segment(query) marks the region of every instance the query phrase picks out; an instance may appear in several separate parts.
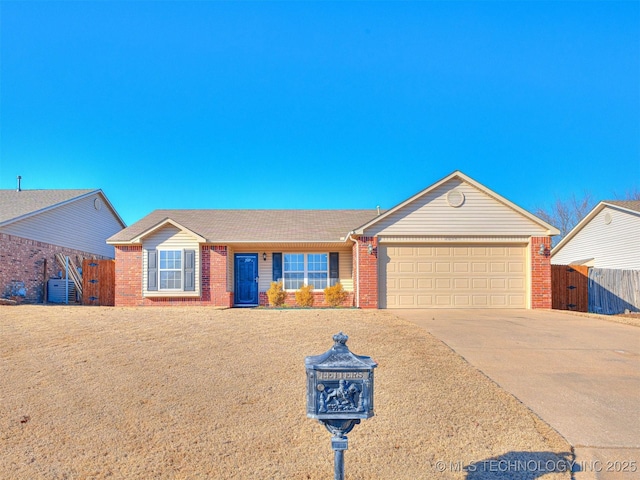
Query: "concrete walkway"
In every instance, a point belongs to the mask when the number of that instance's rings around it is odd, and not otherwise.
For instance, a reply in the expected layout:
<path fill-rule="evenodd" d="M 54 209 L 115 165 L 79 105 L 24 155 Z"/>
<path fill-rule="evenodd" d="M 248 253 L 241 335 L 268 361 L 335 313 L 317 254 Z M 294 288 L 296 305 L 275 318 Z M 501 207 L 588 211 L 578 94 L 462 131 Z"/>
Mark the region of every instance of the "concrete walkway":
<path fill-rule="evenodd" d="M 574 479 L 623 479 L 640 478 L 640 328 L 591 317 L 578 316 L 556 311 L 522 310 L 433 310 L 392 310 L 394 314 L 422 327 L 446 344 L 507 391 L 511 393 L 566 438 L 575 449 L 576 461 L 580 471 L 574 475 Z M 622 475 L 619 470 L 628 470 Z"/>

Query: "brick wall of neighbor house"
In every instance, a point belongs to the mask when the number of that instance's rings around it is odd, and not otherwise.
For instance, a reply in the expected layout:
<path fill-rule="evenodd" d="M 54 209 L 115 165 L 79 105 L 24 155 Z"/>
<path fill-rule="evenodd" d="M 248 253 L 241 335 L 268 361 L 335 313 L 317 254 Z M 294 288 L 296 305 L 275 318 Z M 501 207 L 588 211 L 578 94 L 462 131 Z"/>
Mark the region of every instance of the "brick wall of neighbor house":
<path fill-rule="evenodd" d="M 44 299 L 44 288 L 45 280 L 56 278 L 59 272 L 64 270 L 55 259 L 55 254 L 60 253 L 71 258 L 77 266 L 81 267 L 83 258 L 96 259 L 108 259 L 103 256 L 28 239 L 12 235 L 0 233 L 0 297 L 10 298 L 18 282 L 23 282 L 26 292 L 26 297 L 11 297 L 26 303 L 42 303 Z M 44 259 L 46 259 L 46 273 L 44 269 Z"/>
<path fill-rule="evenodd" d="M 203 246 L 200 253 L 201 269 L 200 287 L 201 291 L 201 297 L 143 297 L 142 274 L 142 246 L 116 246 L 116 273 L 115 306 L 167 306 L 193 305 L 230 307 L 233 301 L 232 294 L 227 288 L 227 246 Z"/>
<path fill-rule="evenodd" d="M 378 265 L 377 260 L 378 247 L 377 237 L 360 237 L 357 244 L 358 252 L 354 252 L 354 259 L 359 259 L 359 279 L 355 279 L 354 283 L 359 282 L 359 288 L 355 287 L 353 289 L 359 293 L 359 308 L 378 308 Z M 370 242 L 373 247 L 373 254 L 368 254 L 368 248 Z M 354 272 L 354 277 L 358 276 Z"/>
<path fill-rule="evenodd" d="M 531 309 L 552 309 L 551 265 L 550 257 L 551 237 L 531 237 L 531 286 L 532 290 L 531 295 Z M 539 252 L 541 243 L 545 245 L 545 254 L 540 256 Z"/>

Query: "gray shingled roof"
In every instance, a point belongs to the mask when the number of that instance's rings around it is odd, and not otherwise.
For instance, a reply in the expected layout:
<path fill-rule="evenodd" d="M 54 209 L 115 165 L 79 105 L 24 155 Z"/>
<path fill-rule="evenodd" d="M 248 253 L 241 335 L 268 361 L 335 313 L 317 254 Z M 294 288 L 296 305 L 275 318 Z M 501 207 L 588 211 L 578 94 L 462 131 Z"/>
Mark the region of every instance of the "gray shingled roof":
<path fill-rule="evenodd" d="M 64 203 L 78 197 L 98 191 L 94 189 L 72 189 L 67 190 L 0 190 L 0 224 L 31 214 L 44 210 L 59 204 Z"/>
<path fill-rule="evenodd" d="M 126 243 L 170 219 L 204 238 L 210 243 L 271 242 L 337 242 L 344 241 L 349 232 L 374 218 L 377 214 L 376 209 L 370 210 L 157 210 L 108 239 L 109 243 Z"/>
<path fill-rule="evenodd" d="M 626 200 L 622 201 L 616 200 L 607 200 L 603 202 L 606 203 L 614 205 L 631 210 L 635 211 L 640 212 L 640 201 L 636 200 Z"/>

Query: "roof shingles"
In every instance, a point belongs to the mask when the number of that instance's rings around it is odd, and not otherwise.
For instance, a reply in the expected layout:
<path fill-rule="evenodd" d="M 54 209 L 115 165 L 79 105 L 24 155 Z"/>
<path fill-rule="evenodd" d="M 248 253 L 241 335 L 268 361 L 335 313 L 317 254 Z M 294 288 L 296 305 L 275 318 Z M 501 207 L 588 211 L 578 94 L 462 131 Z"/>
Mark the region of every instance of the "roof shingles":
<path fill-rule="evenodd" d="M 166 220 L 170 219 L 204 238 L 210 243 L 275 242 L 337 242 L 344 241 L 349 232 L 377 216 L 377 210 L 369 210 L 156 210 L 139 221 L 111 237 L 108 242 L 113 244 L 130 242 L 141 235 L 152 230 Z"/>
<path fill-rule="evenodd" d="M 622 200 L 624 201 L 616 200 L 608 200 L 604 202 L 609 204 L 618 206 L 626 209 L 635 211 L 640 213 L 640 200 Z"/>
<path fill-rule="evenodd" d="M 0 224 L 34 213 L 74 199 L 81 196 L 97 191 L 94 189 L 70 189 L 66 190 L 0 190 Z"/>

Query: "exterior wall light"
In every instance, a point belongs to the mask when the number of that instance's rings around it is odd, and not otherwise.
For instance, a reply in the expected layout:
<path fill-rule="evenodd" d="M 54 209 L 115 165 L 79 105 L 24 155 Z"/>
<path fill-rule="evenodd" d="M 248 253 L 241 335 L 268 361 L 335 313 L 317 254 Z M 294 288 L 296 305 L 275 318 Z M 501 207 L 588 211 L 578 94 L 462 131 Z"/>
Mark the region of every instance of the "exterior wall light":
<path fill-rule="evenodd" d="M 371 255 L 373 254 L 373 249 L 374 251 L 373 245 L 370 243 L 368 243 L 367 250 L 368 254 Z"/>
<path fill-rule="evenodd" d="M 265 251 L 262 256 L 264 262 L 265 261 L 267 260 L 267 255 Z"/>
<path fill-rule="evenodd" d="M 546 253 L 546 246 L 544 244 L 540 244 L 539 249 L 539 255 L 544 256 Z"/>

